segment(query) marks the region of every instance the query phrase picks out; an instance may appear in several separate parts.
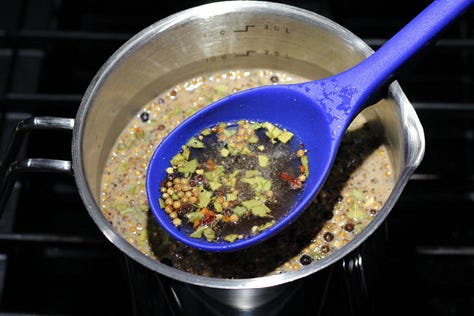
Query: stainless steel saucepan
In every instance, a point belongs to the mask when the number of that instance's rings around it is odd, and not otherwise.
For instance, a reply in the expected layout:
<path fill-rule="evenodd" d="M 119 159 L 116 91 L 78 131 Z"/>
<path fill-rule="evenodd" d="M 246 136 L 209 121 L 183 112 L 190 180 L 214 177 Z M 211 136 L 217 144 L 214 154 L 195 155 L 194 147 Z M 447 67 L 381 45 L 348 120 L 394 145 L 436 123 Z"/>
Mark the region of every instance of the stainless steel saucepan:
<path fill-rule="evenodd" d="M 388 200 L 373 221 L 349 243 L 328 257 L 315 262 L 298 271 L 246 279 L 226 279 L 194 275 L 163 264 L 143 254 L 125 240 L 103 216 L 100 207 L 100 187 L 104 165 L 117 137 L 145 103 L 172 85 L 205 72 L 234 68 L 246 68 L 253 67 L 278 69 L 315 79 L 340 72 L 356 64 L 373 52 L 369 46 L 350 31 L 319 14 L 288 5 L 259 1 L 230 1 L 211 3 L 179 12 L 155 23 L 134 36 L 115 52 L 106 62 L 94 78 L 84 95 L 75 119 L 46 117 L 34 118 L 21 122 L 12 145 L 16 148 L 22 133 L 42 128 L 73 129 L 72 162 L 46 159 L 30 159 L 9 163 L 14 157 L 4 160 L 5 187 L 11 186 L 12 174 L 27 169 L 42 171 L 72 172 L 84 204 L 98 227 L 112 243 L 131 258 L 154 272 L 167 276 L 174 281 L 197 289 L 210 297 L 219 297 L 221 303 L 243 310 L 255 308 L 276 297 L 298 281 L 331 265 L 358 247 L 383 223 L 424 154 L 424 133 L 414 109 L 397 82 L 391 84 L 387 98 L 362 113 L 380 133 L 390 148 L 391 159 L 395 169 L 396 184 Z"/>

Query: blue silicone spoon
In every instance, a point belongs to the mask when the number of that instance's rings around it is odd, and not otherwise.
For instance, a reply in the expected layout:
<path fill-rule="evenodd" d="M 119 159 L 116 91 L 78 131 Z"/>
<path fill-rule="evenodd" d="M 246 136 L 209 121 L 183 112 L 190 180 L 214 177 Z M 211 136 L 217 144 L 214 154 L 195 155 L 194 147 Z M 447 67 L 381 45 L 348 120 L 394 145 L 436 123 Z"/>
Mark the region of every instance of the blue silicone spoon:
<path fill-rule="evenodd" d="M 219 100 L 199 111 L 183 122 L 168 135 L 157 148 L 152 157 L 147 171 L 147 194 L 151 210 L 163 228 L 171 235 L 180 241 L 199 250 L 220 252 L 238 250 L 257 244 L 274 235 L 295 220 L 311 202 L 325 181 L 334 160 L 342 137 L 348 126 L 359 112 L 368 106 L 380 100 L 388 85 L 414 55 L 434 40 L 436 36 L 472 4 L 474 0 L 437 0 L 432 3 L 373 54 L 357 65 L 341 73 L 324 79 L 298 84 L 264 86 L 239 92 Z M 298 200 L 288 214 L 271 227 L 257 235 L 231 242 L 210 242 L 204 239 L 192 238 L 173 225 L 168 216 L 159 205 L 160 185 L 166 174 L 165 170 L 168 166 L 171 159 L 189 139 L 207 128 L 222 122 L 234 122 L 244 120 L 263 122 L 268 121 L 295 133 L 304 144 L 308 152 L 310 174 L 304 185 L 304 189 Z"/>

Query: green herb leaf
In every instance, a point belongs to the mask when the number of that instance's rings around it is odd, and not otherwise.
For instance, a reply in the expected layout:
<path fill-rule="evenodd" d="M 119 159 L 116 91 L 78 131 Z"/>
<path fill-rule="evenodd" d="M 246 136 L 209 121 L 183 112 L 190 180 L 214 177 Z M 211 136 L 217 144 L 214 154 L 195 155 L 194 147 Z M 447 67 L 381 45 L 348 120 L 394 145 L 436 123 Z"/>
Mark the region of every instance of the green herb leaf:
<path fill-rule="evenodd" d="M 242 170 L 238 169 L 237 169 L 233 171 L 229 176 L 230 179 L 236 178 Z"/>
<path fill-rule="evenodd" d="M 359 234 L 364 229 L 364 225 L 361 223 L 359 223 L 355 225 L 354 232 L 355 234 Z"/>
<path fill-rule="evenodd" d="M 211 133 L 211 129 L 209 128 L 204 129 L 201 133 L 201 135 L 206 136 L 210 135 Z"/>
<path fill-rule="evenodd" d="M 193 173 L 197 168 L 198 164 L 198 163 L 197 159 L 194 159 L 190 161 L 186 161 L 180 166 L 178 166 L 178 171 L 182 173 L 189 174 Z"/>
<path fill-rule="evenodd" d="M 223 208 L 222 204 L 218 202 L 214 202 L 214 209 L 217 213 L 221 213 L 223 209 Z"/>
<path fill-rule="evenodd" d="M 264 203 L 258 200 L 254 199 L 250 200 L 244 201 L 241 204 L 249 210 L 255 215 L 260 217 L 264 217 L 268 214 L 271 213 L 271 209 L 267 207 Z"/>
<path fill-rule="evenodd" d="M 237 234 L 228 234 L 230 235 L 226 235 L 224 238 L 225 241 L 229 242 L 233 242 L 237 239 L 239 235 Z"/>
<path fill-rule="evenodd" d="M 216 234 L 214 230 L 212 228 L 208 227 L 207 227 L 203 230 L 203 234 L 205 238 L 209 241 L 211 241 L 215 239 L 216 238 Z"/>
<path fill-rule="evenodd" d="M 145 135 L 145 134 L 144 130 L 140 129 L 138 129 L 134 134 L 135 138 L 141 140 L 139 139 L 143 139 Z"/>
<path fill-rule="evenodd" d="M 127 170 L 128 166 L 128 160 L 123 160 L 120 164 L 118 168 L 117 169 L 117 173 L 122 173 Z"/>
<path fill-rule="evenodd" d="M 241 149 L 240 154 L 245 155 L 254 156 L 254 153 L 250 150 L 248 146 L 245 146 Z"/>
<path fill-rule="evenodd" d="M 134 185 L 130 185 L 128 189 L 128 193 L 133 195 L 135 193 L 137 186 L 136 184 L 132 184 Z"/>
<path fill-rule="evenodd" d="M 234 129 L 226 128 L 225 130 L 224 128 L 223 134 L 227 137 L 229 138 L 235 135 L 237 131 L 238 130 Z"/>
<path fill-rule="evenodd" d="M 273 143 L 277 142 L 275 140 L 282 132 L 282 130 L 275 126 L 275 125 L 268 122 L 264 122 L 266 123 L 263 123 L 263 127 L 267 130 L 266 133 L 267 137 L 269 137 L 272 142 Z"/>
<path fill-rule="evenodd" d="M 204 226 L 199 226 L 196 230 L 189 235 L 192 238 L 201 238 L 203 234 L 203 231 L 208 227 Z"/>
<path fill-rule="evenodd" d="M 259 139 L 257 135 L 251 135 L 248 140 L 249 143 L 254 144 L 258 143 Z"/>
<path fill-rule="evenodd" d="M 129 207 L 125 208 L 126 209 L 120 211 L 120 214 L 123 215 L 128 214 L 126 213 L 131 213 L 135 211 L 135 208 L 131 207 Z"/>
<path fill-rule="evenodd" d="M 309 177 L 309 168 L 308 157 L 307 155 L 303 155 L 300 159 L 302 164 L 304 168 L 304 173 L 306 177 Z"/>
<path fill-rule="evenodd" d="M 354 198 L 358 200 L 362 200 L 364 199 L 364 195 L 362 190 L 354 189 L 353 189 L 351 193 Z"/>
<path fill-rule="evenodd" d="M 123 143 L 119 143 L 117 147 L 117 150 L 123 150 L 127 149 L 127 146 Z"/>
<path fill-rule="evenodd" d="M 228 193 L 227 195 L 226 193 L 226 200 L 229 201 L 233 201 L 237 200 L 237 195 L 236 195 L 232 193 Z"/>
<path fill-rule="evenodd" d="M 187 160 L 187 158 L 181 153 L 179 153 L 174 156 L 173 157 L 170 162 L 172 166 L 178 167 L 184 164 Z"/>
<path fill-rule="evenodd" d="M 261 174 L 262 173 L 258 170 L 251 169 L 247 170 L 246 170 L 245 174 L 245 178 L 249 178 L 257 176 L 260 176 Z"/>
<path fill-rule="evenodd" d="M 347 216 L 350 218 L 355 219 L 355 220 L 364 218 L 366 215 L 365 211 L 359 206 L 357 202 L 356 203 L 352 203 L 347 212 Z"/>
<path fill-rule="evenodd" d="M 214 87 L 214 89 L 220 97 L 221 97 L 225 96 L 229 94 L 229 87 L 226 85 L 218 85 Z"/>
<path fill-rule="evenodd" d="M 242 180 L 240 181 L 250 184 L 255 191 L 260 192 L 265 192 L 270 190 L 272 186 L 272 182 L 269 180 L 261 176 L 255 176 L 257 177 L 249 178 L 242 178 Z"/>
<path fill-rule="evenodd" d="M 208 171 L 204 172 L 204 174 L 205 178 L 209 181 L 212 181 L 219 182 L 221 178 L 224 174 L 224 167 L 221 165 L 217 165 L 213 171 Z"/>
<path fill-rule="evenodd" d="M 313 258 L 316 260 L 322 259 L 324 256 L 320 248 L 321 247 L 316 247 L 313 251 Z"/>
<path fill-rule="evenodd" d="M 233 208 L 233 213 L 234 213 L 238 216 L 240 217 L 244 215 L 247 211 L 247 208 L 243 206 L 239 205 Z"/>
<path fill-rule="evenodd" d="M 159 202 L 160 208 L 164 209 L 166 206 L 166 205 L 163 199 L 161 198 L 159 198 Z"/>
<path fill-rule="evenodd" d="M 221 156 L 223 157 L 227 157 L 230 153 L 230 151 L 226 148 L 222 148 L 220 152 Z"/>
<path fill-rule="evenodd" d="M 184 145 L 182 147 L 182 153 L 183 157 L 187 160 L 189 159 L 190 151 L 189 147 Z"/>
<path fill-rule="evenodd" d="M 275 221 L 273 220 L 258 226 L 253 226 L 251 229 L 251 233 L 253 234 L 261 232 L 267 229 L 275 224 Z"/>
<path fill-rule="evenodd" d="M 199 140 L 194 137 L 188 141 L 187 146 L 194 148 L 205 148 L 205 146 L 203 142 Z"/>
<path fill-rule="evenodd" d="M 223 185 L 219 182 L 215 181 L 209 181 L 208 183 L 212 191 L 214 191 L 218 189 L 218 188 L 222 186 Z"/>
<path fill-rule="evenodd" d="M 263 168 L 267 167 L 268 166 L 269 158 L 265 155 L 260 154 L 256 157 L 258 158 L 259 166 Z"/>
<path fill-rule="evenodd" d="M 262 128 L 262 123 L 258 122 L 255 122 L 251 124 L 250 127 L 251 129 L 256 130 Z"/>
<path fill-rule="evenodd" d="M 282 131 L 277 137 L 280 142 L 285 143 L 286 143 L 291 140 L 294 134 L 290 132 L 285 130 L 286 131 Z"/>
<path fill-rule="evenodd" d="M 204 216 L 204 214 L 199 211 L 195 211 L 197 212 L 192 212 L 185 215 L 192 224 L 195 220 L 201 220 Z"/>
<path fill-rule="evenodd" d="M 203 189 L 200 191 L 198 207 L 199 206 L 201 208 L 207 207 L 210 202 L 212 194 L 211 192 L 204 189 Z"/>

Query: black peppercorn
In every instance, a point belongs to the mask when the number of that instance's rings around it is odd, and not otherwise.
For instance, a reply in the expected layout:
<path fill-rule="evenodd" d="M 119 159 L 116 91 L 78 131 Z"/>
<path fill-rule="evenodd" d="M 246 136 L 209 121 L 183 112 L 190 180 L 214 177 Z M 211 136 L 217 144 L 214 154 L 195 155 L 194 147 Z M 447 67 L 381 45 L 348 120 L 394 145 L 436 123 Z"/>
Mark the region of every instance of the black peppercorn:
<path fill-rule="evenodd" d="M 196 181 L 198 181 L 198 183 L 202 183 L 204 180 L 204 176 L 200 174 L 199 173 L 196 177 Z"/>
<path fill-rule="evenodd" d="M 344 227 L 345 230 L 349 232 L 353 231 L 355 226 L 354 225 L 353 223 L 347 223 Z"/>
<path fill-rule="evenodd" d="M 149 119 L 149 113 L 147 112 L 143 112 L 140 114 L 140 118 L 142 122 L 147 122 Z"/>
<path fill-rule="evenodd" d="M 310 264 L 313 260 L 311 256 L 305 254 L 300 257 L 300 262 L 302 265 L 306 265 Z"/>
<path fill-rule="evenodd" d="M 332 241 L 334 237 L 334 235 L 330 232 L 326 232 L 323 236 L 324 240 L 328 242 Z"/>
<path fill-rule="evenodd" d="M 328 245 L 324 245 L 322 246 L 321 247 L 321 253 L 322 253 L 324 254 L 329 252 L 330 251 L 330 247 Z"/>
<path fill-rule="evenodd" d="M 226 216 L 231 216 L 233 212 L 230 208 L 226 208 L 223 210 L 223 214 Z"/>

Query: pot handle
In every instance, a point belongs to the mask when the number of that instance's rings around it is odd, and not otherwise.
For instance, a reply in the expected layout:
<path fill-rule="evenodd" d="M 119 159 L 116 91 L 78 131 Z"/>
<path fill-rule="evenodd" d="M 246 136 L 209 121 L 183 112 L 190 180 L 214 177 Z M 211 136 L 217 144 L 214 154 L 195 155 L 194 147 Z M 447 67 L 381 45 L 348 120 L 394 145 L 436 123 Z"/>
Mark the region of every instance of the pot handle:
<path fill-rule="evenodd" d="M 28 172 L 51 172 L 72 175 L 72 161 L 38 158 L 28 158 L 18 161 L 17 160 L 18 153 L 24 139 L 29 132 L 40 130 L 73 130 L 75 119 L 54 117 L 32 117 L 18 122 L 9 144 L 4 158 L 0 165 L 0 218 L 2 214 L 7 200 L 12 190 L 17 177 Z"/>

